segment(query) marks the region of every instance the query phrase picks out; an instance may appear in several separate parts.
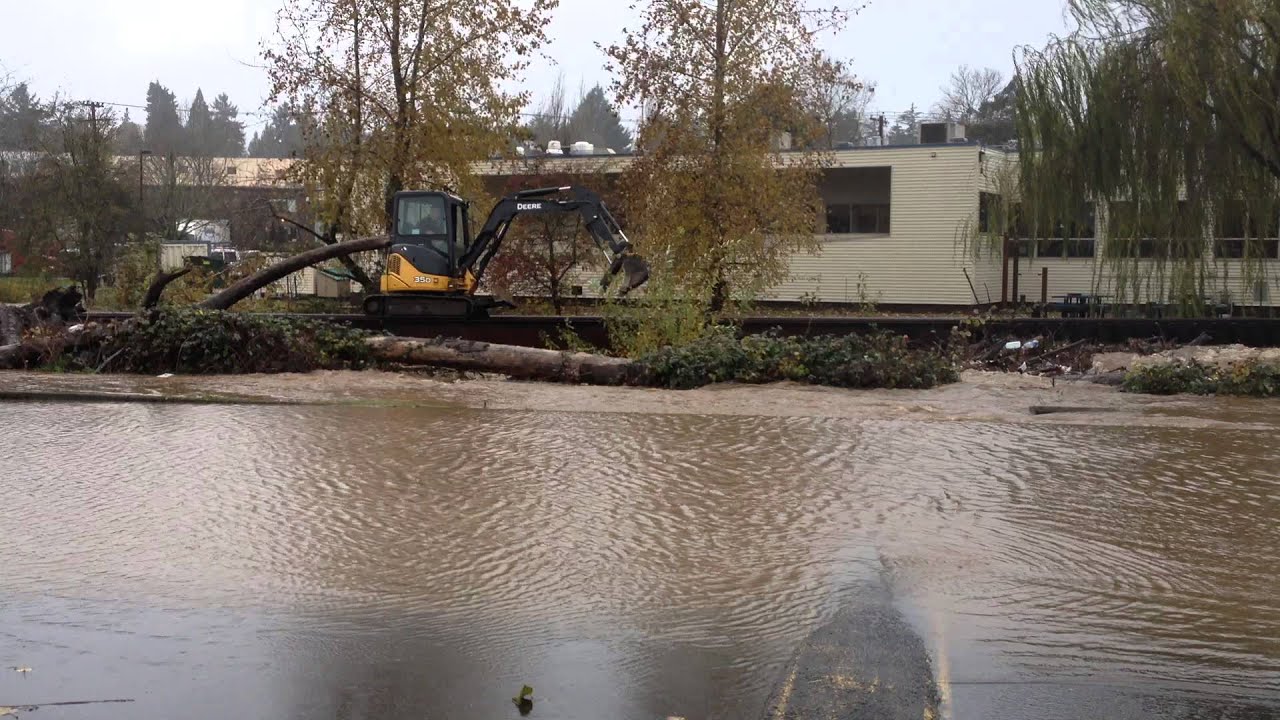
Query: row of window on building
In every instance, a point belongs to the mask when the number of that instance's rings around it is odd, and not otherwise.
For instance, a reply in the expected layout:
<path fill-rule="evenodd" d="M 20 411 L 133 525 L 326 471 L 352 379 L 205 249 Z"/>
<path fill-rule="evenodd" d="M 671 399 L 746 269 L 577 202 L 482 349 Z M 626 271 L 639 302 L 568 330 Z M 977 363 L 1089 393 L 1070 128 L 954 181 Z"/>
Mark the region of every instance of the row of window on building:
<path fill-rule="evenodd" d="M 1146 258 L 1173 257 L 1196 257 L 1204 254 L 1205 244 L 1187 210 L 1187 203 L 1180 201 L 1178 211 L 1158 223 L 1137 221 L 1132 202 L 1110 202 L 1108 208 L 1111 227 L 1108 240 L 1108 253 L 1116 256 Z M 1097 216 L 1095 203 L 1086 203 L 1071 222 L 1057 222 L 1051 232 L 1041 228 L 1035 233 L 1015 205 L 1012 209 L 1009 236 L 1016 239 L 1017 252 L 1023 257 L 1090 258 L 1096 256 Z M 1212 245 L 1215 258 L 1280 259 L 1280 212 L 1261 218 L 1251 217 L 1243 206 L 1227 206 L 1226 211 L 1215 222 L 1216 230 Z M 979 207 L 979 233 L 991 233 L 1001 229 L 996 195 L 981 192 Z"/>

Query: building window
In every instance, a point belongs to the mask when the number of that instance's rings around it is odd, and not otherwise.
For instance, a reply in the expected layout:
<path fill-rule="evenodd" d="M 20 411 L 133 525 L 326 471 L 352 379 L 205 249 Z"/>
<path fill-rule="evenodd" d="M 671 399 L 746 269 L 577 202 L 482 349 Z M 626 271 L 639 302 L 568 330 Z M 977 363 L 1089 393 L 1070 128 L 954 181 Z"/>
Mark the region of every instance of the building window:
<path fill-rule="evenodd" d="M 12 273 L 12 264 L 11 255 L 7 252 L 0 252 L 0 275 L 6 275 Z"/>
<path fill-rule="evenodd" d="M 826 206 L 826 230 L 827 234 L 849 234 L 852 230 L 851 218 L 852 214 L 851 206 L 847 204 L 831 204 Z"/>
<path fill-rule="evenodd" d="M 1069 258 L 1094 258 L 1096 250 L 1096 239 L 1070 239 L 1065 242 L 1065 256 Z"/>
<path fill-rule="evenodd" d="M 1139 218 L 1134 205 L 1131 201 L 1116 201 L 1109 204 L 1107 254 L 1117 256 L 1126 256 L 1146 259 L 1161 258 L 1192 258 L 1201 256 L 1204 252 L 1204 231 L 1196 228 L 1197 224 L 1186 201 L 1179 201 L 1172 212 L 1160 214 L 1148 212 L 1146 217 Z"/>
<path fill-rule="evenodd" d="M 890 204 L 860 204 L 834 203 L 826 205 L 826 224 L 827 234 L 890 234 Z"/>
<path fill-rule="evenodd" d="M 1226 204 L 1218 214 L 1214 253 L 1217 258 L 1230 258 L 1273 259 L 1280 257 L 1280 214 L 1265 209 L 1258 211 L 1263 217 L 1257 217 L 1240 202 Z"/>
<path fill-rule="evenodd" d="M 985 192 L 981 192 L 979 200 L 979 233 L 988 233 L 992 232 L 992 224 L 995 216 L 996 210 L 995 206 L 1000 196 L 995 194 Z"/>
<path fill-rule="evenodd" d="M 1055 222 L 1052 233 L 1037 242 L 1037 256 L 1043 258 L 1091 258 L 1095 255 L 1096 232 L 1096 205 L 1086 202 L 1071 220 Z"/>
<path fill-rule="evenodd" d="M 1032 238 L 1033 234 L 1023 215 L 1021 203 L 1015 201 L 1004 206 L 1001 195 L 982 193 L 980 200 L 979 222 L 980 232 L 1024 239 Z"/>
<path fill-rule="evenodd" d="M 1204 249 L 1203 240 L 1199 238 L 1190 237 L 1186 238 L 1140 238 L 1136 244 L 1138 258 L 1147 259 L 1189 259 L 1203 256 Z"/>
<path fill-rule="evenodd" d="M 1215 241 L 1215 257 L 1223 259 L 1240 259 L 1244 258 L 1257 259 L 1275 259 L 1280 257 L 1280 240 L 1276 239 L 1242 238 L 1220 238 Z"/>

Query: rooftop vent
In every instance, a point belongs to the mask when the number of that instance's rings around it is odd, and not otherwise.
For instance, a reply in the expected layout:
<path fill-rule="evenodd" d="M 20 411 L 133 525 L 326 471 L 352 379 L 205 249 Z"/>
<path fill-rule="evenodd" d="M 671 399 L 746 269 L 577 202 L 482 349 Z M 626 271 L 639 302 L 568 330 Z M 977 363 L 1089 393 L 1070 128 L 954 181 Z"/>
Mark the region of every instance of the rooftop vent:
<path fill-rule="evenodd" d="M 920 123 L 918 132 L 920 144 L 945 144 L 955 142 L 966 142 L 966 126 L 960 123 L 940 122 L 933 122 L 929 123 Z"/>

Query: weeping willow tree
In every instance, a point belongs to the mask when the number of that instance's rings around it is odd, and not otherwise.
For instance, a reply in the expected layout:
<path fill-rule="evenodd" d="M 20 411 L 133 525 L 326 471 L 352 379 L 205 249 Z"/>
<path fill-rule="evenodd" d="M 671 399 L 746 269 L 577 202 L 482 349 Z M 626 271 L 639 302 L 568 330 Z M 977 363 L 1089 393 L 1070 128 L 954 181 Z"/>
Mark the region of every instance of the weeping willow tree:
<path fill-rule="evenodd" d="M 1070 0 L 1070 9 L 1079 29 L 1042 50 L 1022 50 L 1018 63 L 1017 125 L 1023 149 L 1019 156 L 1020 211 L 1004 213 L 1007 223 L 1021 222 L 1037 238 L 1077 221 L 1083 203 L 1095 203 L 1104 239 L 1098 252 L 1099 275 L 1120 302 L 1163 302 L 1185 313 L 1204 312 L 1206 298 L 1216 299 L 1236 272 L 1252 298 L 1276 257 L 1280 172 L 1280 4 L 1272 0 Z"/>

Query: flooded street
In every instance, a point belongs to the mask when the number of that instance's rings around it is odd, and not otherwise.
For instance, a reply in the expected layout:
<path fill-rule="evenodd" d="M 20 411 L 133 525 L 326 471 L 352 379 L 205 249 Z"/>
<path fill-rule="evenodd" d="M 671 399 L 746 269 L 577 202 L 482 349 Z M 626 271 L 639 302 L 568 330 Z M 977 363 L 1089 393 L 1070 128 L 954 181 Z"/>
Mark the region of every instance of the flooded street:
<path fill-rule="evenodd" d="M 40 718 L 518 718 L 511 698 L 525 682 L 535 688 L 534 718 L 761 718 L 801 644 L 816 628 L 858 603 L 891 603 L 924 642 L 943 702 L 941 716 L 953 718 L 1280 717 L 1280 405 L 1199 400 L 1196 423 L 1161 422 L 1177 409 L 1146 412 L 1147 421 L 1105 413 L 1013 422 L 947 411 L 779 415 L 770 389 L 755 389 L 762 412 L 580 412 L 567 408 L 369 407 L 4 403 L 0 433 L 0 705 L 131 697 L 133 704 L 40 708 Z"/>

